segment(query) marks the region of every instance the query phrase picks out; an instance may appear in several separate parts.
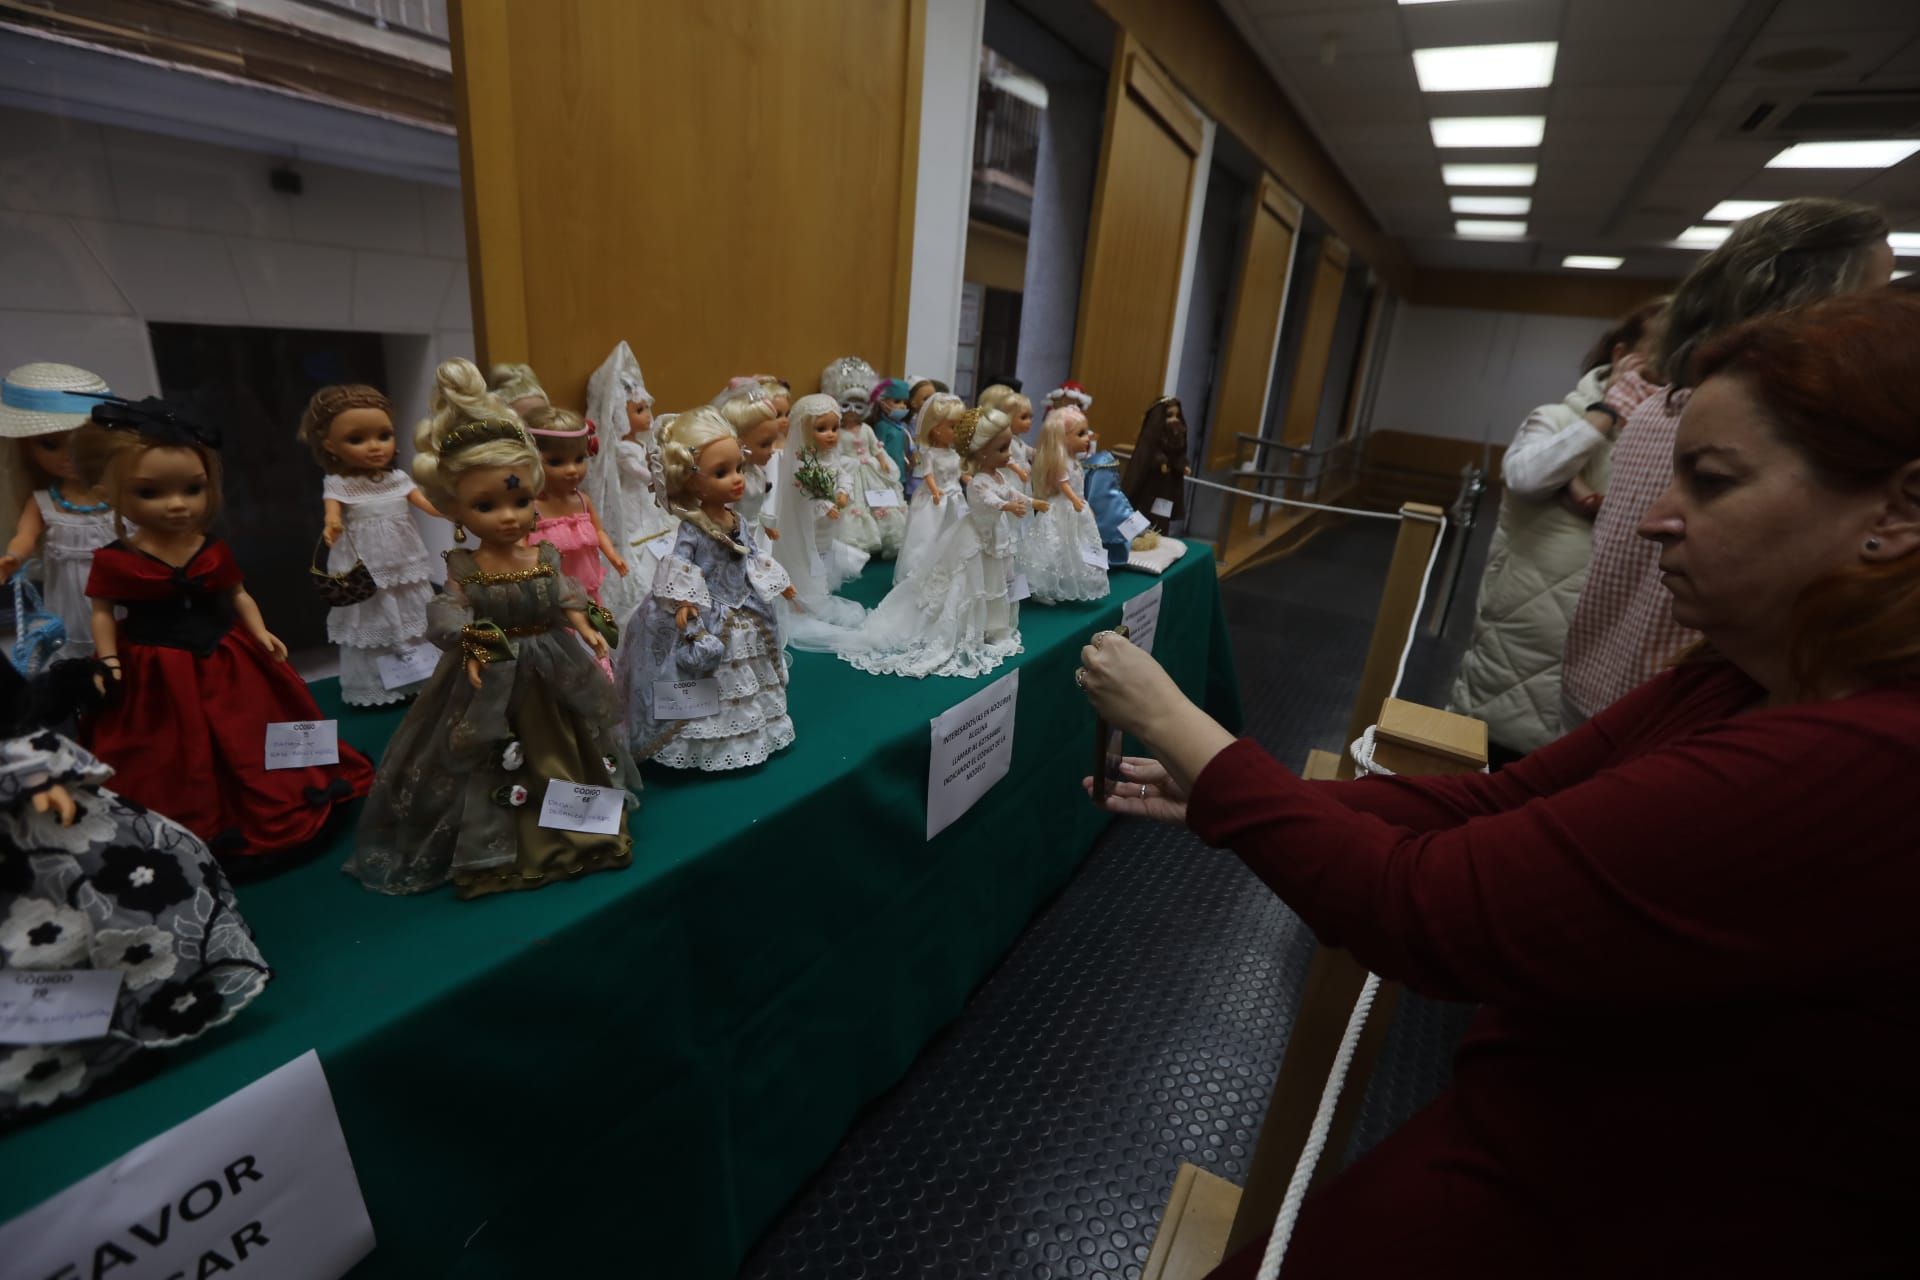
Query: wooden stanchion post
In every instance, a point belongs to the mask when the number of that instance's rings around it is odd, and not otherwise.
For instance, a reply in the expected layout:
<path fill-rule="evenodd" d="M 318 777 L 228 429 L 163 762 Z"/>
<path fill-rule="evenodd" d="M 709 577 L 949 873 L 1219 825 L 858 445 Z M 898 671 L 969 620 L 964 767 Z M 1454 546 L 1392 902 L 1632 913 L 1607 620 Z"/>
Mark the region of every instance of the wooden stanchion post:
<path fill-rule="evenodd" d="M 1401 653 L 1417 620 L 1420 586 L 1430 554 L 1444 526 L 1445 512 L 1438 507 L 1410 502 L 1400 508 L 1401 521 L 1361 679 L 1342 751 L 1342 778 L 1353 777 L 1353 765 L 1344 748 L 1373 724 L 1386 698 L 1392 691 Z"/>

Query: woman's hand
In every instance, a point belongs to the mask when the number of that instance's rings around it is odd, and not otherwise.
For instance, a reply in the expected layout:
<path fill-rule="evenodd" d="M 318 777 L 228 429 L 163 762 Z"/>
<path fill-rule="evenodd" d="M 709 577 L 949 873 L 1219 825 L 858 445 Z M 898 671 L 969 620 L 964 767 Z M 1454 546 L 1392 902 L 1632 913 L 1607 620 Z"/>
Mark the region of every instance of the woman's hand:
<path fill-rule="evenodd" d="M 1140 757 L 1125 757 L 1118 763 L 1118 776 L 1113 779 L 1109 795 L 1100 804 L 1107 811 L 1127 816 L 1137 816 L 1176 825 L 1185 825 L 1187 810 L 1187 794 L 1157 760 Z M 1094 778 L 1083 778 L 1083 787 L 1091 797 L 1094 793 Z"/>
<path fill-rule="evenodd" d="M 34 794 L 31 799 L 32 808 L 36 813 L 45 814 L 50 811 L 54 813 L 59 824 L 64 827 L 72 826 L 77 815 L 77 808 L 70 794 L 63 785 L 53 784 Z"/>
<path fill-rule="evenodd" d="M 1156 746 L 1151 730 L 1164 715 L 1176 708 L 1191 705 L 1173 679 L 1153 657 L 1116 632 L 1104 631 L 1095 635 L 1081 651 L 1081 665 L 1086 674 L 1081 686 L 1099 716 L 1114 727 Z"/>

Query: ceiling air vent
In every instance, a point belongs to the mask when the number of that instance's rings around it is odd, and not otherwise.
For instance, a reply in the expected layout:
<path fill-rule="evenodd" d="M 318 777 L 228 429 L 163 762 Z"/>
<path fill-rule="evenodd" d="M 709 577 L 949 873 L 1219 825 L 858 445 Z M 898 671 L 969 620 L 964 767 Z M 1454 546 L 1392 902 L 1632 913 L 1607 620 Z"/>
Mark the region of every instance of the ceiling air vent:
<path fill-rule="evenodd" d="M 1757 95 L 1736 117 L 1741 121 L 1734 132 L 1741 136 L 1768 136 L 1788 140 L 1843 139 L 1854 135 L 1877 137 L 1920 136 L 1920 88 L 1905 90 L 1827 90 L 1788 95 L 1772 91 Z"/>

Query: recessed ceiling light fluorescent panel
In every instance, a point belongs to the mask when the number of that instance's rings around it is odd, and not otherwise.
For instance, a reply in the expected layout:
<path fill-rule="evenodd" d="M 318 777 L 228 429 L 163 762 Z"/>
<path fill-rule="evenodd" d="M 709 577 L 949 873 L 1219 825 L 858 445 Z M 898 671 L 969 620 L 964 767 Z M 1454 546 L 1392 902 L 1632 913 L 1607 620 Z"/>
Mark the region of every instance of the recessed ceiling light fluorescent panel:
<path fill-rule="evenodd" d="M 1807 168 L 1828 169 L 1889 168 L 1902 162 L 1920 150 L 1920 139 L 1802 142 L 1787 147 L 1767 162 L 1767 168 Z"/>
<path fill-rule="evenodd" d="M 1593 270 L 1617 270 L 1623 265 L 1624 259 L 1620 257 L 1600 255 L 1568 255 L 1563 258 L 1562 267 L 1567 268 Z"/>
<path fill-rule="evenodd" d="M 1723 225 L 1694 225 L 1685 231 L 1672 242 L 1675 247 L 1691 249 L 1713 249 L 1724 243 L 1731 233 L 1731 227 Z"/>
<path fill-rule="evenodd" d="M 1529 187 L 1537 180 L 1537 166 L 1532 164 L 1501 165 L 1489 164 L 1448 164 L 1442 166 L 1443 182 L 1450 187 Z"/>
<path fill-rule="evenodd" d="M 1545 116 L 1513 116 L 1509 117 L 1441 117 L 1430 120 L 1431 135 L 1437 148 L 1530 148 L 1540 146 L 1544 136 Z"/>
<path fill-rule="evenodd" d="M 1704 220 L 1708 222 L 1737 222 L 1779 206 L 1783 201 L 1743 200 L 1723 200 L 1705 215 Z"/>
<path fill-rule="evenodd" d="M 1524 222 L 1516 222 L 1474 219 L 1459 219 L 1455 221 L 1456 234 L 1463 237 L 1478 238 L 1512 239 L 1525 237 L 1528 228 Z"/>
<path fill-rule="evenodd" d="M 1551 85 L 1557 53 L 1557 42 L 1444 47 L 1414 50 L 1412 56 L 1420 89 L 1425 92 L 1479 91 L 1542 88 Z"/>
<path fill-rule="evenodd" d="M 1530 213 L 1531 197 L 1501 196 L 1468 196 L 1456 195 L 1449 198 L 1450 211 L 1457 214 L 1473 215 L 1524 216 Z"/>

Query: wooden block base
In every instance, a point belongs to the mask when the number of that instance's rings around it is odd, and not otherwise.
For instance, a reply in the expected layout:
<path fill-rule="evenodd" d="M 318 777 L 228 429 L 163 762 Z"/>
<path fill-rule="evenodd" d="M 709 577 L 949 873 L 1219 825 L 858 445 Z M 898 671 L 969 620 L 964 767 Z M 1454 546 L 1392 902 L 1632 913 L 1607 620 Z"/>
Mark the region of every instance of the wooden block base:
<path fill-rule="evenodd" d="M 1240 1187 L 1183 1161 L 1179 1167 L 1162 1221 L 1141 1275 L 1142 1280 L 1199 1280 L 1224 1260 L 1229 1230 L 1241 1197 Z"/>

